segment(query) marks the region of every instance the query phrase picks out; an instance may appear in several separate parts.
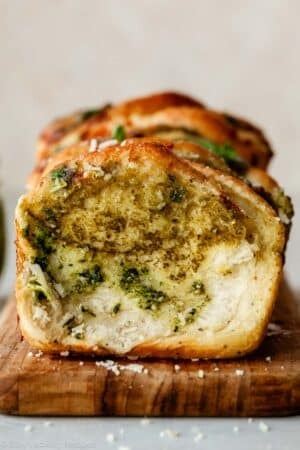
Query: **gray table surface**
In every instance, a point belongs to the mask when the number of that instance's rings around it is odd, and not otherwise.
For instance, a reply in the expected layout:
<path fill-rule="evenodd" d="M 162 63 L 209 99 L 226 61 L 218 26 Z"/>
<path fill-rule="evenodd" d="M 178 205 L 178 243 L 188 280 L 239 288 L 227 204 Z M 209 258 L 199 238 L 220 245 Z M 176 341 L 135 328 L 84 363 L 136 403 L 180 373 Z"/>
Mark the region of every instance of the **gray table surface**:
<path fill-rule="evenodd" d="M 82 449 L 86 450 L 103 449 L 122 450 L 187 449 L 215 449 L 221 447 L 225 450 L 295 450 L 300 448 L 300 422 L 299 417 L 282 418 L 242 419 L 201 418 L 197 419 L 186 418 L 172 419 L 165 418 L 153 419 L 145 423 L 140 419 L 128 418 L 47 418 L 17 417 L 0 415 L 0 450 L 17 449 L 58 449 Z M 289 244 L 285 272 L 285 276 L 300 302 L 300 280 L 299 276 L 300 258 L 300 220 L 296 213 L 293 230 Z M 7 263 L 1 282 L 0 296 L 4 297 L 10 291 L 14 277 L 14 259 L 12 221 L 13 211 L 17 195 L 9 193 L 6 197 L 7 227 L 7 235 L 9 243 L 7 251 Z M 294 193 L 293 198 L 297 213 L 300 208 L 300 193 Z"/>

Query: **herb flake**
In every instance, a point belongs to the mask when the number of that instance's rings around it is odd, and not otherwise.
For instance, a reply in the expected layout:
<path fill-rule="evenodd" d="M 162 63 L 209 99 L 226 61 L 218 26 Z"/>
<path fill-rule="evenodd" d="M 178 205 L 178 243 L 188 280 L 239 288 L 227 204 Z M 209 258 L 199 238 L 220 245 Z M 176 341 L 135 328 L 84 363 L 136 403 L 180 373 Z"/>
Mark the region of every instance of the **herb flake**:
<path fill-rule="evenodd" d="M 126 134 L 124 126 L 120 125 L 117 125 L 114 129 L 112 134 L 112 138 L 118 141 L 119 142 L 121 142 L 126 139 Z"/>

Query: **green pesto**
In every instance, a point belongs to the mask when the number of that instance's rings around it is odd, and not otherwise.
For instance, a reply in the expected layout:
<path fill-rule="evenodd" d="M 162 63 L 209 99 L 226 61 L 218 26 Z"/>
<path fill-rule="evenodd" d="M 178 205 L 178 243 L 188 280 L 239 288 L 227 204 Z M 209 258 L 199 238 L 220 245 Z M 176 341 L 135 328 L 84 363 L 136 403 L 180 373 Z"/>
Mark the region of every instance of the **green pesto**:
<path fill-rule="evenodd" d="M 287 196 L 281 188 L 275 188 L 277 189 L 273 189 L 272 194 L 271 193 L 274 206 L 276 207 L 279 212 L 283 212 L 289 220 L 291 220 L 293 216 L 294 212 L 293 205 L 291 201 L 290 197 Z"/>
<path fill-rule="evenodd" d="M 55 222 L 57 218 L 56 214 L 54 210 L 48 207 L 44 207 L 43 210 L 43 212 L 45 216 L 45 220 L 48 221 Z"/>
<path fill-rule="evenodd" d="M 107 103 L 109 104 L 105 104 L 105 105 L 98 108 L 92 108 L 85 111 L 80 114 L 80 121 L 85 121 L 91 118 L 92 117 L 94 117 L 103 113 L 110 107 L 111 107 L 111 104 Z"/>
<path fill-rule="evenodd" d="M 187 193 L 186 189 L 180 186 L 177 182 L 177 180 L 175 176 L 171 174 L 168 174 L 168 183 L 170 187 L 170 190 L 169 197 L 172 202 L 178 203 L 182 202 L 185 198 Z"/>
<path fill-rule="evenodd" d="M 178 317 L 176 317 L 173 324 L 173 332 L 175 332 L 175 333 L 179 331 L 180 327 L 180 322 Z"/>
<path fill-rule="evenodd" d="M 84 337 L 84 333 L 82 332 L 76 332 L 74 335 L 72 332 L 73 328 L 74 328 L 80 325 L 80 323 L 76 317 L 75 316 L 71 316 L 63 325 L 63 327 L 67 329 L 68 334 L 70 334 L 72 333 L 75 338 L 78 339 L 83 339 Z"/>
<path fill-rule="evenodd" d="M 104 276 L 99 265 L 95 264 L 93 267 L 78 274 L 78 278 L 75 284 L 74 289 L 74 293 L 80 293 L 87 290 L 90 290 L 90 288 L 94 288 L 100 284 L 104 281 Z"/>
<path fill-rule="evenodd" d="M 170 196 L 170 200 L 174 201 L 172 202 L 180 203 L 184 198 L 186 194 L 186 190 L 183 188 L 179 187 L 175 187 L 175 188 L 171 190 Z"/>
<path fill-rule="evenodd" d="M 205 291 L 204 284 L 200 281 L 194 281 L 192 285 L 192 290 L 197 293 L 201 294 L 205 293 Z"/>
<path fill-rule="evenodd" d="M 126 139 L 126 135 L 125 128 L 121 125 L 117 125 L 114 129 L 112 134 L 112 138 L 118 140 L 116 141 L 121 142 Z"/>
<path fill-rule="evenodd" d="M 74 172 L 74 170 L 70 168 L 62 166 L 63 167 L 59 167 L 51 171 L 51 174 L 50 174 L 52 181 L 58 180 L 62 180 L 66 182 L 67 184 L 72 179 Z"/>
<path fill-rule="evenodd" d="M 40 283 L 35 277 L 36 276 L 31 276 L 28 283 L 29 288 L 33 291 L 35 296 L 35 300 L 39 303 L 48 300 L 48 296 L 46 291 Z"/>
<path fill-rule="evenodd" d="M 135 268 L 127 268 L 123 270 L 123 271 L 120 282 L 121 287 L 126 290 L 130 288 L 134 283 L 139 281 L 139 273 L 137 269 Z"/>
<path fill-rule="evenodd" d="M 113 308 L 112 310 L 112 314 L 115 315 L 120 311 L 121 307 L 121 303 L 119 302 L 120 303 L 116 303 Z"/>
<path fill-rule="evenodd" d="M 97 109 L 92 109 L 84 111 L 81 116 L 81 120 L 84 121 L 90 119 L 90 118 L 95 116 L 99 114 L 102 110 L 102 108 L 95 108 Z"/>
<path fill-rule="evenodd" d="M 36 228 L 36 229 L 33 236 L 33 244 L 35 248 L 43 254 L 47 254 L 47 255 L 51 253 L 53 248 L 53 244 L 54 238 L 53 233 L 46 228 L 41 226 L 40 226 Z"/>
<path fill-rule="evenodd" d="M 76 316 L 73 316 L 69 318 L 63 325 L 63 327 L 66 327 L 70 332 L 72 328 L 78 325 L 77 321 L 75 317 Z"/>
<path fill-rule="evenodd" d="M 22 230 L 22 234 L 24 238 L 28 238 L 30 233 L 30 229 L 29 225 L 26 225 Z"/>
<path fill-rule="evenodd" d="M 225 160 L 228 166 L 239 173 L 244 173 L 248 166 L 247 162 L 239 156 L 234 148 L 231 144 L 227 142 L 223 143 L 217 143 L 207 138 L 204 138 L 198 135 L 192 134 L 193 133 L 184 132 L 182 137 L 174 139 L 177 140 L 182 140 L 191 142 L 198 145 L 215 154 Z"/>
<path fill-rule="evenodd" d="M 138 306 L 143 309 L 155 309 L 168 299 L 168 296 L 163 292 L 161 290 L 157 290 L 145 283 L 146 282 L 142 279 L 142 275 L 148 275 L 148 270 L 144 268 L 139 272 L 137 268 L 124 268 L 120 280 L 120 285 L 122 289 L 139 297 Z"/>
<path fill-rule="evenodd" d="M 88 284 L 92 284 L 91 285 L 100 283 L 104 281 L 104 277 L 101 271 L 101 269 L 99 265 L 97 263 L 93 268 L 80 273 L 79 276 L 84 278 Z"/>
<path fill-rule="evenodd" d="M 40 266 L 42 270 L 46 271 L 48 264 L 48 260 L 47 256 L 35 256 L 33 259 L 33 263 L 36 264 L 38 264 Z"/>
<path fill-rule="evenodd" d="M 145 286 L 142 285 L 136 289 L 136 292 L 140 297 L 138 304 L 139 307 L 143 309 L 151 309 L 156 308 L 166 301 L 168 298 L 166 294 L 164 292 L 156 290 L 151 287 Z"/>
<path fill-rule="evenodd" d="M 188 324 L 193 323 L 196 317 L 197 309 L 194 307 L 190 309 L 187 314 L 185 318 L 186 323 Z"/>
<path fill-rule="evenodd" d="M 96 315 L 92 310 L 88 308 L 83 305 L 81 305 L 80 309 L 82 313 L 85 313 L 93 317 L 96 317 Z"/>

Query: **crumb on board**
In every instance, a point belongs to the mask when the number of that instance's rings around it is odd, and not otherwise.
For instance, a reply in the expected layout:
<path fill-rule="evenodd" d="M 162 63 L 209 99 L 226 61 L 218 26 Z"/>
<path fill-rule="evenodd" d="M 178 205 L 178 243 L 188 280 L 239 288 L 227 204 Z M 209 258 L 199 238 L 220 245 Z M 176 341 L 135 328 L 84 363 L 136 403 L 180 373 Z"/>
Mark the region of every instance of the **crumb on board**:
<path fill-rule="evenodd" d="M 204 438 L 204 435 L 200 432 L 199 432 L 195 435 L 194 440 L 196 442 L 198 442 Z"/>
<path fill-rule="evenodd" d="M 106 437 L 106 441 L 110 443 L 115 441 L 115 435 L 112 433 L 107 433 Z"/>
<path fill-rule="evenodd" d="M 143 426 L 146 426 L 150 424 L 151 422 L 149 418 L 144 418 L 140 420 L 140 424 Z"/>
<path fill-rule="evenodd" d="M 259 423 L 259 430 L 263 432 L 267 432 L 269 431 L 269 427 L 265 422 L 261 421 Z"/>
<path fill-rule="evenodd" d="M 176 439 L 180 437 L 180 433 L 178 431 L 170 429 L 166 429 L 160 432 L 160 437 L 166 437 Z"/>
<path fill-rule="evenodd" d="M 50 421 L 44 421 L 43 423 L 44 427 L 50 427 L 52 424 L 52 422 Z"/>
<path fill-rule="evenodd" d="M 143 364 L 134 363 L 123 365 L 119 364 L 116 362 L 112 360 L 102 360 L 100 361 L 95 361 L 95 365 L 99 367 L 102 367 L 118 376 L 120 375 L 121 371 L 129 371 L 140 374 L 148 374 L 149 370 L 142 365 Z"/>

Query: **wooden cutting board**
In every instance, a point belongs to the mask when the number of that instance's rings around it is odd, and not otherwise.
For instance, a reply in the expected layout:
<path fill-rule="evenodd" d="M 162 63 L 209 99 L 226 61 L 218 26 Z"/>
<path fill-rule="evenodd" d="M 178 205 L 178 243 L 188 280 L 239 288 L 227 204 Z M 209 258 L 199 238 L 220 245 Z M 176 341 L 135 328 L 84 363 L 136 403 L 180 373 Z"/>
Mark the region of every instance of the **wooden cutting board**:
<path fill-rule="evenodd" d="M 19 415 L 126 416 L 280 416 L 300 413 L 300 318 L 299 305 L 286 284 L 283 284 L 269 332 L 262 345 L 256 353 L 239 360 L 225 361 L 173 361 L 159 360 L 141 361 L 115 360 L 112 367 L 106 368 L 100 358 L 71 356 L 67 357 L 37 354 L 21 337 L 17 322 L 14 299 L 10 299 L 2 315 L 0 322 L 0 412 Z"/>

